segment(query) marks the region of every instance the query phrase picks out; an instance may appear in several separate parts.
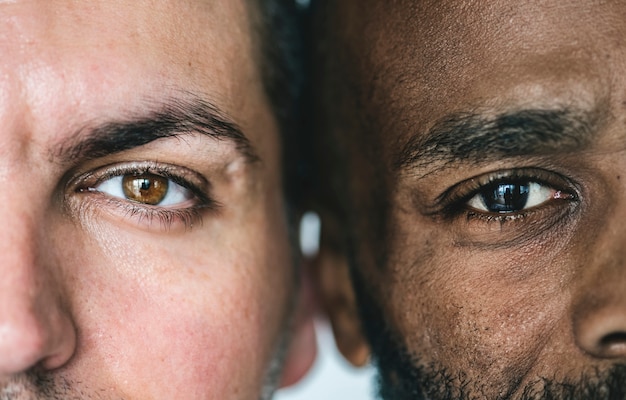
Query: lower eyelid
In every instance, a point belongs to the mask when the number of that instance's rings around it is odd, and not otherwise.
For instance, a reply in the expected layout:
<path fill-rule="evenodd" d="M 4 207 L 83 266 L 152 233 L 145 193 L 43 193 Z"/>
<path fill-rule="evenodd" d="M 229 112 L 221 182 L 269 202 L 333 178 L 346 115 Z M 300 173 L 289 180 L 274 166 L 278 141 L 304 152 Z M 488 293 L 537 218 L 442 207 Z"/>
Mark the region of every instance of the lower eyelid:
<path fill-rule="evenodd" d="M 210 213 L 219 209 L 218 204 L 206 204 L 176 208 L 169 208 L 146 205 L 111 196 L 97 191 L 82 191 L 80 197 L 73 201 L 77 216 L 82 219 L 87 219 L 107 220 L 111 219 L 144 229 L 152 231 L 167 231 L 183 229 L 187 230 L 202 223 L 206 210 Z"/>

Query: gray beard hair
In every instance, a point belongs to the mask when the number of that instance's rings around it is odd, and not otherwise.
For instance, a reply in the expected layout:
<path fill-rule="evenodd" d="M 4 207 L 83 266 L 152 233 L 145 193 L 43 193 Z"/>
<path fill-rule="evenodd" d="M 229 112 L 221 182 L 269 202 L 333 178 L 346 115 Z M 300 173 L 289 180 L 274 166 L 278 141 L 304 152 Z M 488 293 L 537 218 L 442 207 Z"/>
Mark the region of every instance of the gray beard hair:
<path fill-rule="evenodd" d="M 71 383 L 63 378 L 54 379 L 38 370 L 33 370 L 10 379 L 7 383 L 2 385 L 2 389 L 0 389 L 0 400 L 26 400 L 49 399 L 56 399 L 79 400 L 78 394 L 72 394 L 71 389 Z M 81 398 L 94 399 L 92 398 L 81 394 Z"/>
<path fill-rule="evenodd" d="M 259 400 L 270 400 L 278 388 L 284 365 L 284 361 L 288 351 L 291 334 L 291 329 L 283 329 L 272 358 L 268 367 L 260 395 Z"/>

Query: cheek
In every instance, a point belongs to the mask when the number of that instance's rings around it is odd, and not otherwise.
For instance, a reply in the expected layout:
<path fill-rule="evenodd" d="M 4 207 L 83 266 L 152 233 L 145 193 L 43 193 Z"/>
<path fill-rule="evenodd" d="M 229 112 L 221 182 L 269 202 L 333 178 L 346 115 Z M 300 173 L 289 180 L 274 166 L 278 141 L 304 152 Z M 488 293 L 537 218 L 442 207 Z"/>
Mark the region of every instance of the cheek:
<path fill-rule="evenodd" d="M 255 391 L 266 360 L 264 352 L 259 350 L 269 348 L 268 338 L 263 336 L 259 323 L 260 311 L 250 307 L 236 307 L 237 300 L 254 304 L 256 299 L 243 297 L 245 293 L 237 293 L 227 288 L 229 295 L 222 293 L 220 297 L 206 295 L 202 297 L 189 287 L 184 296 L 166 290 L 146 296 L 133 296 L 132 292 L 125 293 L 133 304 L 123 309 L 124 317 L 103 322 L 108 330 L 116 333 L 93 344 L 110 357 L 105 364 L 117 385 L 135 398 L 139 395 L 154 398 L 190 398 L 231 398 L 238 392 Z M 186 297 L 195 297 L 195 301 L 187 301 Z M 243 296 L 235 300 L 230 296 Z M 246 364 L 240 363 L 245 358 Z"/>
<path fill-rule="evenodd" d="M 68 378 L 90 385 L 114 388 L 118 395 L 130 398 L 205 398 L 224 399 L 253 398 L 257 396 L 273 349 L 285 319 L 287 298 L 291 282 L 287 260 L 277 255 L 270 264 L 270 256 L 261 250 L 233 252 L 229 245 L 201 245 L 207 240 L 197 241 L 191 236 L 149 246 L 136 238 L 125 238 L 118 235 L 103 246 L 102 242 L 85 253 L 92 255 L 84 263 L 90 262 L 74 286 L 77 306 L 74 313 L 79 331 L 78 368 L 73 368 Z M 92 375 L 74 371 L 99 371 Z M 135 243 L 132 248 L 124 243 Z"/>
<path fill-rule="evenodd" d="M 571 340 L 570 330 L 565 317 L 568 311 L 567 266 L 572 260 L 561 259 L 562 249 L 537 248 L 532 251 L 526 248 L 487 250 L 454 246 L 446 235 L 434 229 L 426 229 L 426 222 L 420 231 L 398 236 L 390 265 L 392 279 L 385 294 L 390 300 L 389 314 L 395 327 L 402 335 L 409 350 L 420 358 L 425 366 L 433 362 L 447 369 L 467 372 L 480 371 L 480 376 L 469 377 L 496 385 L 540 366 L 548 366 L 551 362 L 548 349 L 554 350 Z"/>

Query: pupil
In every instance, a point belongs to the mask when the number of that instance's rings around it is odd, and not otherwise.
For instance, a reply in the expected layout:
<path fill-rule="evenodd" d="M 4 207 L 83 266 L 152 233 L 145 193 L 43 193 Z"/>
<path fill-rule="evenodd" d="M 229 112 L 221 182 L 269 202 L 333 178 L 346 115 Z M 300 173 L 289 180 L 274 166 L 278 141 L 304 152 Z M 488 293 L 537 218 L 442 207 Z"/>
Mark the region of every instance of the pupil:
<path fill-rule="evenodd" d="M 142 179 L 140 182 L 140 190 L 145 191 L 149 190 L 151 186 L 151 184 L 150 180 L 146 179 Z"/>
<path fill-rule="evenodd" d="M 492 212 L 515 212 L 523 210 L 527 202 L 529 194 L 529 182 L 523 183 L 512 183 L 496 184 L 492 186 L 482 194 L 482 198 L 487 209 Z"/>

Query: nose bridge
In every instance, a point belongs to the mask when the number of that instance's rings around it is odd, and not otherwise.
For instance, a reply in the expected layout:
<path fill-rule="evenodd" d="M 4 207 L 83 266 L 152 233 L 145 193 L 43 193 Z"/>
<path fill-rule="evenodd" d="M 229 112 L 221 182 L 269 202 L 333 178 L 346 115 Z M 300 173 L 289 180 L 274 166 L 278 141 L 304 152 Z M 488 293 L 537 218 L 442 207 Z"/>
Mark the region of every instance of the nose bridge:
<path fill-rule="evenodd" d="M 55 281 L 54 258 L 40 252 L 47 247 L 40 242 L 44 239 L 42 223 L 45 208 L 41 199 L 33 197 L 33 193 L 28 190 L 11 185 L 4 175 L 0 180 L 6 190 L 0 192 L 0 220 L 2 224 L 0 228 L 0 378 L 25 371 L 36 365 L 40 365 L 46 368 L 55 368 L 66 362 L 73 352 L 74 342 L 74 332 L 69 316 L 63 309 L 60 289 Z"/>
<path fill-rule="evenodd" d="M 47 122 L 55 120 L 42 112 L 48 108 L 41 105 L 49 103 L 48 92 L 58 94 L 48 88 L 43 94 L 32 85 L 41 85 L 41 80 L 33 79 L 45 72 L 23 61 L 20 43 L 8 41 L 5 47 L 6 53 L 13 55 L 0 65 L 0 308 L 0 384 L 4 379 L 28 370 L 36 366 L 51 369 L 63 366 L 74 353 L 76 337 L 71 315 L 63 306 L 71 301 L 64 298 L 59 263 L 54 256 L 55 249 L 46 243 L 47 239 L 46 213 L 49 209 L 54 189 L 50 183 L 51 165 L 46 164 L 49 155 L 45 154 L 53 127 Z"/>

